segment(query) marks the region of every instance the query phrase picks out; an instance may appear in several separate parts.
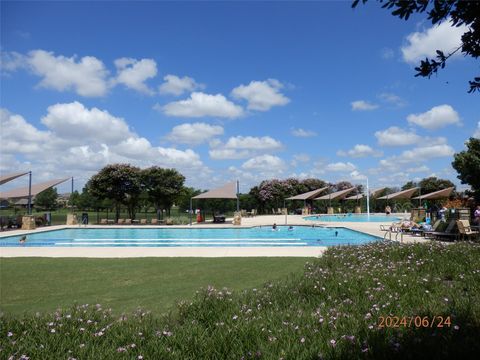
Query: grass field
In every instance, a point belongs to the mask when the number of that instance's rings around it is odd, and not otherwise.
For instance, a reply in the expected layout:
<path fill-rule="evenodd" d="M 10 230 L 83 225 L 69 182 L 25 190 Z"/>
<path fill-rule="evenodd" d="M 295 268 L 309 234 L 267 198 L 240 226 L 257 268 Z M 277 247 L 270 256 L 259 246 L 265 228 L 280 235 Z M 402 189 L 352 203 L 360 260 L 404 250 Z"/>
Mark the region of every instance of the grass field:
<path fill-rule="evenodd" d="M 58 359 L 296 359 L 478 359 L 480 348 L 480 245 L 471 243 L 441 244 L 393 244 L 378 243 L 359 246 L 331 248 L 320 258 L 306 265 L 304 271 L 245 291 L 221 289 L 210 287 L 198 293 L 193 301 L 182 302 L 171 315 L 163 317 L 153 316 L 146 309 L 120 316 L 101 305 L 79 305 L 46 315 L 21 317 L 7 316 L 1 319 L 0 347 L 7 358 Z M 233 270 L 232 277 L 242 277 Z M 261 266 L 257 264 L 256 271 L 260 274 Z M 232 262 L 227 258 L 225 266 Z M 89 282 L 101 281 L 93 278 Z"/>
<path fill-rule="evenodd" d="M 67 307 L 76 302 L 80 304 L 89 303 L 99 303 L 119 311 L 133 311 L 139 306 L 150 309 L 158 315 L 174 306 L 176 300 L 191 299 L 197 290 L 208 285 L 219 287 L 227 287 L 238 290 L 260 286 L 266 281 L 283 278 L 292 272 L 301 272 L 306 261 L 305 258 L 220 258 L 215 259 L 197 258 L 142 258 L 120 259 L 92 259 L 70 258 L 66 259 L 30 258 L 0 258 L 0 309 L 5 312 L 15 314 L 53 311 L 59 307 Z"/>

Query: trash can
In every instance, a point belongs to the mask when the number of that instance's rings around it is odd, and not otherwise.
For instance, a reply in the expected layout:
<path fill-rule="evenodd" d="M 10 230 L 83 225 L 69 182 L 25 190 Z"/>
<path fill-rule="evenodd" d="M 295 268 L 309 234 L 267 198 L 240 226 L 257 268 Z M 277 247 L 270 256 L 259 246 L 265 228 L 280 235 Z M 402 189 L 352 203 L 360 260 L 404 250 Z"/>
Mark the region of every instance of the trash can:
<path fill-rule="evenodd" d="M 82 219 L 81 224 L 86 225 L 87 225 L 89 220 L 88 215 L 88 213 L 82 213 Z"/>

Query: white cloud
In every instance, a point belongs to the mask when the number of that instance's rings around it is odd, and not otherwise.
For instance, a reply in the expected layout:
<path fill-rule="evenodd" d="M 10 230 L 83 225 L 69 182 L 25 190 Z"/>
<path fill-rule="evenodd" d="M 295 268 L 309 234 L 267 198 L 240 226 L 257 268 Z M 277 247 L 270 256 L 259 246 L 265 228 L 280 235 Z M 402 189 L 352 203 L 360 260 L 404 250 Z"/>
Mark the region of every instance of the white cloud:
<path fill-rule="evenodd" d="M 11 114 L 5 109 L 0 109 L 0 151 L 2 155 L 10 157 L 9 163 L 1 171 L 33 170 L 37 181 L 60 176 L 74 176 L 84 182 L 96 171 L 110 163 L 128 163 L 143 167 L 155 165 L 176 168 L 187 176 L 191 176 L 194 182 L 208 177 L 211 171 L 202 162 L 199 155 L 190 149 L 183 150 L 154 146 L 145 138 L 134 133 L 123 119 L 113 116 L 106 111 L 95 108 L 89 109 L 77 102 L 67 104 L 57 104 L 49 107 L 47 114 L 41 119 L 47 130 L 40 130 L 19 115 Z"/>
<path fill-rule="evenodd" d="M 209 152 L 211 158 L 216 159 L 238 159 L 250 157 L 257 155 L 258 153 L 275 151 L 279 150 L 283 147 L 282 143 L 268 136 L 261 137 L 243 136 L 237 136 L 235 137 L 230 137 L 225 144 L 218 142 L 211 142 L 210 145 L 212 148 Z"/>
<path fill-rule="evenodd" d="M 399 107 L 405 106 L 406 104 L 405 100 L 404 100 L 399 96 L 395 94 L 391 93 L 380 93 L 378 97 L 383 101 L 385 102 L 396 106 Z"/>
<path fill-rule="evenodd" d="M 157 104 L 154 108 L 163 111 L 166 115 L 178 117 L 194 117 L 192 118 L 209 116 L 213 117 L 236 118 L 243 115 L 243 109 L 239 106 L 226 99 L 223 95 L 220 94 L 212 95 L 200 92 L 193 92 L 188 99 L 176 101 L 169 103 L 163 107 Z"/>
<path fill-rule="evenodd" d="M 286 165 L 284 161 L 279 157 L 267 154 L 265 154 L 250 159 L 242 164 L 242 168 L 248 170 L 274 171 L 281 171 L 285 169 Z"/>
<path fill-rule="evenodd" d="M 415 64 L 427 57 L 431 58 L 436 57 L 436 50 L 444 51 L 446 55 L 457 48 L 461 45 L 461 37 L 468 29 L 468 27 L 464 25 L 457 27 L 452 26 L 448 20 L 421 32 L 415 32 L 408 35 L 406 39 L 406 44 L 401 49 L 404 61 L 408 63 L 413 63 Z M 453 56 L 458 56 L 462 53 L 458 52 Z"/>
<path fill-rule="evenodd" d="M 440 144 L 436 145 L 417 147 L 411 150 L 405 150 L 401 155 L 401 161 L 418 161 L 421 159 L 428 159 L 440 157 L 452 156 L 455 152 L 453 148 L 446 144 Z"/>
<path fill-rule="evenodd" d="M 420 166 L 407 168 L 406 171 L 408 173 L 426 173 L 432 171 L 426 165 L 422 165 Z"/>
<path fill-rule="evenodd" d="M 412 114 L 408 115 L 407 120 L 410 124 L 414 124 L 430 130 L 437 129 L 448 125 L 455 124 L 460 124 L 460 119 L 458 113 L 449 105 L 442 105 L 436 106 L 426 112 L 418 114 Z"/>
<path fill-rule="evenodd" d="M 356 169 L 355 165 L 349 162 L 337 162 L 335 163 L 331 163 L 327 165 L 326 164 L 325 170 L 331 172 L 344 172 L 353 171 Z"/>
<path fill-rule="evenodd" d="M 103 111 L 97 108 L 88 109 L 82 104 L 77 101 L 72 103 L 58 104 L 47 107 L 48 114 L 41 118 L 42 123 L 54 132 L 59 139 L 67 140 L 71 143 L 77 144 L 87 141 L 95 141 L 110 144 L 114 144 L 123 140 L 131 136 L 131 132 L 127 123 L 121 118 L 113 116 L 106 111 Z"/>
<path fill-rule="evenodd" d="M 293 156 L 293 160 L 299 162 L 309 162 L 310 160 L 310 156 L 308 154 L 302 153 L 300 154 L 296 154 Z"/>
<path fill-rule="evenodd" d="M 101 96 L 106 95 L 108 89 L 107 80 L 108 72 L 104 66 L 103 62 L 92 56 L 87 56 L 83 57 L 77 61 L 75 56 L 70 58 L 62 56 L 55 56 L 52 52 L 48 52 L 43 50 L 30 51 L 27 62 L 34 73 L 43 78 L 39 84 L 42 87 L 63 91 L 73 89 L 78 95 L 90 97 Z"/>
<path fill-rule="evenodd" d="M 301 128 L 295 129 L 294 127 L 291 132 L 293 136 L 300 137 L 312 137 L 317 135 L 317 133 L 313 131 L 309 130 L 305 130 Z"/>
<path fill-rule="evenodd" d="M 409 145 L 417 143 L 421 140 L 420 136 L 413 132 L 404 130 L 397 127 L 393 126 L 385 130 L 375 132 L 375 137 L 377 138 L 379 145 L 384 146 L 400 146 Z"/>
<path fill-rule="evenodd" d="M 283 106 L 291 101 L 279 91 L 284 87 L 277 79 L 269 79 L 265 81 L 252 81 L 247 85 L 240 85 L 232 90 L 232 96 L 237 99 L 245 99 L 248 103 L 247 109 L 251 110 L 264 111 L 270 110 L 274 106 Z"/>
<path fill-rule="evenodd" d="M 412 149 L 403 151 L 400 155 L 390 157 L 380 160 L 379 164 L 381 168 L 385 168 L 391 171 L 403 169 L 409 165 L 410 173 L 414 167 L 409 164 L 420 164 L 428 161 L 433 158 L 450 157 L 455 153 L 454 149 L 447 144 L 428 144 L 428 145 L 416 147 Z M 420 167 L 421 172 L 425 169 L 422 165 Z"/>
<path fill-rule="evenodd" d="M 359 157 L 376 156 L 382 156 L 382 152 L 374 150 L 370 146 L 362 144 L 357 144 L 351 149 L 347 151 L 340 150 L 336 152 L 338 156 L 349 156 L 359 158 Z"/>
<path fill-rule="evenodd" d="M 169 74 L 162 78 L 166 81 L 158 87 L 161 94 L 169 94 L 177 96 L 181 95 L 186 92 L 192 92 L 198 89 L 204 89 L 205 86 L 196 82 L 193 78 L 185 76 L 181 78 L 175 75 Z"/>
<path fill-rule="evenodd" d="M 129 88 L 152 96 L 155 92 L 144 83 L 149 79 L 154 78 L 157 74 L 157 69 L 156 62 L 152 59 L 143 59 L 139 60 L 131 58 L 119 58 L 114 61 L 117 71 L 117 76 L 113 82 L 117 84 L 122 84 Z"/>
<path fill-rule="evenodd" d="M 260 150 L 277 150 L 282 148 L 282 143 L 274 139 L 269 136 L 258 137 L 248 136 L 237 136 L 235 137 L 230 137 L 225 145 L 226 148 L 237 149 Z"/>
<path fill-rule="evenodd" d="M 3 73 L 8 73 L 13 72 L 20 69 L 28 68 L 27 58 L 23 55 L 19 53 L 15 52 L 10 52 L 0 51 L 0 71 Z"/>
<path fill-rule="evenodd" d="M 350 177 L 354 180 L 358 181 L 365 180 L 368 178 L 357 170 L 355 170 L 350 173 Z"/>
<path fill-rule="evenodd" d="M 480 139 L 480 120 L 477 125 L 477 129 L 475 131 L 473 135 L 474 138 L 476 138 Z"/>
<path fill-rule="evenodd" d="M 222 135 L 224 131 L 223 127 L 216 125 L 211 125 L 204 123 L 186 123 L 174 127 L 171 132 L 167 135 L 167 139 L 173 142 L 188 144 L 193 145 L 197 145 L 208 141 L 216 136 Z"/>
<path fill-rule="evenodd" d="M 359 100 L 351 102 L 351 106 L 353 111 L 368 111 L 373 110 L 378 108 L 378 105 L 370 103 L 366 101 L 362 100 Z"/>

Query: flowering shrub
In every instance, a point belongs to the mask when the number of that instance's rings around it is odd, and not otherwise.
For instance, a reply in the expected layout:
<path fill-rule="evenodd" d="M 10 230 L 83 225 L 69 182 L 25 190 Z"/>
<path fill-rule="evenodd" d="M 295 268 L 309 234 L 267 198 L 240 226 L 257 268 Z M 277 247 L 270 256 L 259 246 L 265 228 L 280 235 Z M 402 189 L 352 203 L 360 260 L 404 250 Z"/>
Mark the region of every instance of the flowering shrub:
<path fill-rule="evenodd" d="M 0 336 L 0 358 L 5 359 L 316 359 L 413 359 L 420 358 L 443 359 L 456 358 L 460 359 L 477 358 L 480 348 L 478 337 L 480 326 L 480 245 L 471 243 L 443 244 L 433 243 L 425 244 L 392 244 L 380 243 L 358 246 L 330 248 L 321 258 L 307 263 L 303 274 L 296 274 L 285 280 L 266 284 L 260 289 L 251 289 L 236 293 L 210 286 L 197 292 L 195 301 L 180 302 L 174 312 L 164 317 L 156 317 L 141 309 L 132 314 L 117 315 L 98 304 L 77 306 L 51 314 L 17 318 L 7 316 L 1 317 Z M 451 323 L 446 327 L 420 326 L 379 327 L 379 318 L 388 316 L 432 318 L 436 316 L 450 317 Z"/>

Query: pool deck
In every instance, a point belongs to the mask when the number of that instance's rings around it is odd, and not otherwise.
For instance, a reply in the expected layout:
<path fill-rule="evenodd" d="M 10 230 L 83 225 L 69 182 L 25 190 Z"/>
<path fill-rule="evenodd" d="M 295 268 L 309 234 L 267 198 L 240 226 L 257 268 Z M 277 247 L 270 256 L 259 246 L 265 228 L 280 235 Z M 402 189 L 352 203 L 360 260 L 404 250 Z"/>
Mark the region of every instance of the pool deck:
<path fill-rule="evenodd" d="M 184 247 L 172 248 L 150 247 L 85 247 L 65 248 L 43 247 L 0 247 L 0 257 L 79 257 L 102 258 L 151 257 L 319 257 L 328 247 L 199 247 Z M 191 227 L 200 228 L 211 228 L 271 226 L 275 223 L 279 225 L 320 225 L 328 227 L 343 227 L 375 236 L 380 238 L 384 238 L 384 233 L 380 229 L 380 224 L 388 225 L 392 223 L 369 222 L 324 222 L 304 220 L 302 215 L 263 215 L 252 217 L 242 218 L 242 226 L 233 226 L 229 218 L 225 224 L 202 223 L 198 224 L 194 223 Z M 61 225 L 41 228 L 29 231 L 21 230 L 15 230 L 0 233 L 0 237 L 10 236 L 79 227 L 78 225 L 72 226 Z M 81 227 L 94 228 L 130 227 L 139 228 L 157 228 L 161 227 L 176 228 L 189 228 L 190 225 L 176 226 L 126 225 L 117 226 L 113 225 L 106 226 L 102 225 L 89 225 Z M 418 242 L 427 242 L 426 238 L 404 235 L 401 241 L 405 243 Z M 392 215 L 392 222 L 397 219 L 397 215 Z M 406 214 L 398 214 L 399 218 Z"/>

